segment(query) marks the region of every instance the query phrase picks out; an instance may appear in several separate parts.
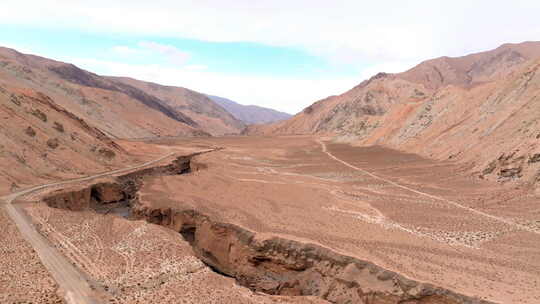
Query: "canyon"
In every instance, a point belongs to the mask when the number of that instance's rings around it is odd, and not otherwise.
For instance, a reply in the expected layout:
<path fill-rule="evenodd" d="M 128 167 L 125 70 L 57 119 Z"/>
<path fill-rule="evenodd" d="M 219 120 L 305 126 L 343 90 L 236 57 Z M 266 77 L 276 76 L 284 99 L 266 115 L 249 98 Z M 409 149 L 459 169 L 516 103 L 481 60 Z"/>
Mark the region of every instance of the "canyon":
<path fill-rule="evenodd" d="M 161 139 L 137 144 L 137 148 L 156 149 L 166 146 L 176 154 L 144 168 L 94 178 L 32 193 L 14 202 L 46 239 L 87 276 L 86 280 L 96 292 L 95 298 L 115 303 L 151 302 L 157 296 L 162 303 L 176 303 L 180 297 L 191 303 L 351 303 L 535 303 L 540 297 L 537 292 L 540 267 L 534 258 L 539 252 L 540 223 L 537 218 L 537 197 L 527 188 L 501 188 L 496 182 L 470 179 L 464 166 L 452 161 L 436 161 L 382 147 L 363 148 L 310 136 L 285 137 L 240 137 Z M 133 141 L 119 141 L 127 150 L 132 149 Z"/>
<path fill-rule="evenodd" d="M 0 216 L 1 234 L 0 303 L 361 303 L 365 304 L 420 303 L 447 304 L 540 303 L 540 103 L 540 42 L 527 42 L 519 44 L 506 44 L 494 50 L 455 58 L 447 57 L 428 60 L 401 74 L 379 73 L 345 93 L 320 100 L 292 117 L 267 109 L 244 107 L 231 101 L 180 87 L 166 86 L 125 77 L 101 76 L 68 64 L 0 47 Z"/>

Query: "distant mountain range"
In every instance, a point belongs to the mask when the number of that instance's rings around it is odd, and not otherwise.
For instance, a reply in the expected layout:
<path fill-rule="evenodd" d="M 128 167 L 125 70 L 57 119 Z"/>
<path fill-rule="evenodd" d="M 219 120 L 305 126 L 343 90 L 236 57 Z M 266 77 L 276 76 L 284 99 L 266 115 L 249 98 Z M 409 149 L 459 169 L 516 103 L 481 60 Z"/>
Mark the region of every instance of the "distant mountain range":
<path fill-rule="evenodd" d="M 229 99 L 217 96 L 207 95 L 208 97 L 221 106 L 230 113 L 237 119 L 247 124 L 262 124 L 280 121 L 290 118 L 293 115 L 268 108 L 258 106 L 254 105 L 243 105 Z"/>

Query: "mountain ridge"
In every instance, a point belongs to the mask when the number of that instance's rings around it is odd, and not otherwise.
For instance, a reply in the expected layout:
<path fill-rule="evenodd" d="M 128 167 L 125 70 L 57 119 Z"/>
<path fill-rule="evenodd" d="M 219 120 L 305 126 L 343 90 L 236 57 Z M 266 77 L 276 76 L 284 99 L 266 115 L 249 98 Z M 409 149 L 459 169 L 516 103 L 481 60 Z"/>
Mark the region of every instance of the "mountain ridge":
<path fill-rule="evenodd" d="M 361 83 L 343 94 L 326 98 L 316 102 L 288 120 L 268 125 L 249 125 L 244 134 L 282 135 L 287 134 L 324 134 L 333 135 L 357 145 L 382 145 L 436 159 L 451 159 L 467 165 L 471 174 L 478 177 L 506 182 L 524 182 L 538 188 L 540 177 L 540 162 L 536 161 L 540 152 L 540 112 L 540 75 L 537 71 L 540 64 L 540 42 L 527 42 L 520 44 L 505 44 L 493 50 L 459 57 L 442 57 L 425 61 L 405 72 L 393 74 L 380 73 Z"/>
<path fill-rule="evenodd" d="M 293 115 L 273 109 L 259 106 L 255 105 L 243 105 L 229 99 L 217 96 L 207 95 L 208 97 L 221 106 L 230 113 L 236 118 L 242 121 L 247 124 L 256 124 L 260 123 L 264 124 L 284 120 L 289 118 Z"/>
<path fill-rule="evenodd" d="M 77 177 L 85 174 L 113 169 L 136 161 L 136 157 L 128 153 L 119 143 L 121 139 L 142 138 L 153 138 L 167 136 L 206 136 L 238 133 L 246 126 L 204 95 L 188 89 L 161 86 L 131 79 L 101 76 L 70 64 L 34 55 L 27 55 L 12 49 L 0 47 L 0 136 L 0 161 L 11 166 L 0 170 L 0 192 L 4 193 L 38 183 L 44 183 L 51 180 Z"/>
<path fill-rule="evenodd" d="M 163 90 L 155 90 L 145 82 L 123 77 L 102 76 L 82 69 L 74 65 L 34 55 L 27 55 L 8 48 L 0 48 L 0 59 L 5 72 L 3 77 L 5 81 L 21 88 L 27 87 L 42 91 L 79 116 L 88 116 L 88 120 L 108 134 L 121 138 L 134 138 L 158 136 L 218 135 L 239 133 L 245 125 L 233 117 L 226 111 L 202 94 L 178 86 L 174 90 L 179 96 L 169 95 Z M 146 120 L 136 117 L 137 113 L 146 115 Z M 166 88 L 153 83 L 153 87 Z"/>

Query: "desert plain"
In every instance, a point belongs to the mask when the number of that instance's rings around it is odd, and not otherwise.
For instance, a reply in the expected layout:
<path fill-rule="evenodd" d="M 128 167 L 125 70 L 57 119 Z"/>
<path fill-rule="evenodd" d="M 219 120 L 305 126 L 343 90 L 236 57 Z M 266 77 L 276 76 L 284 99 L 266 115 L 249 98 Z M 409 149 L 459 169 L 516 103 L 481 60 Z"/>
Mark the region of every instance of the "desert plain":
<path fill-rule="evenodd" d="M 341 142 L 335 138 L 316 136 L 231 136 L 200 138 L 167 138 L 144 141 L 118 140 L 119 144 L 141 163 L 159 159 L 154 163 L 120 172 L 105 172 L 97 177 L 48 186 L 19 196 L 11 203 L 36 229 L 47 246 L 73 267 L 86 289 L 86 303 L 480 303 L 540 303 L 540 195 L 526 186 L 506 185 L 471 177 L 466 167 L 458 162 L 430 160 L 417 155 L 378 146 L 361 147 Z M 50 266 L 42 265 L 38 258 L 41 252 L 30 246 L 8 217 L 2 213 L 0 219 L 8 230 L 2 235 L 5 260 L 0 267 L 3 277 L 0 291 L 2 303 L 60 303 L 69 296 L 72 281 L 65 285 L 51 277 Z M 27 263 L 24 271 L 19 270 L 21 258 Z"/>

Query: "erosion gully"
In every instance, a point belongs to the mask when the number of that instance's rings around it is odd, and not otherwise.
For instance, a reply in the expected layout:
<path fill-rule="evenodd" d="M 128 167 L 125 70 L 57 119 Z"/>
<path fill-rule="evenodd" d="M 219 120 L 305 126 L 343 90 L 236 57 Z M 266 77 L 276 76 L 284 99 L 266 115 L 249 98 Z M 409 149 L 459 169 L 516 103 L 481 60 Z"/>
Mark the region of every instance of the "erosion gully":
<path fill-rule="evenodd" d="M 193 171 L 204 170 L 206 166 L 196 160 L 197 153 L 177 158 L 167 165 L 151 167 L 117 177 L 114 181 L 97 183 L 75 190 L 60 191 L 43 198 L 43 202 L 52 207 L 78 211 L 91 209 L 102 214 L 115 214 L 130 219 L 138 220 L 143 219 L 150 223 L 163 226 L 178 232 L 191 245 L 196 256 L 218 274 L 235 278 L 237 283 L 254 291 L 274 295 L 299 296 L 317 296 L 332 303 L 357 303 L 382 304 L 397 303 L 486 304 L 491 302 L 468 296 L 434 285 L 409 279 L 399 274 L 382 268 L 370 262 L 341 254 L 315 244 L 305 243 L 280 237 L 258 238 L 257 233 L 233 224 L 217 221 L 211 217 L 196 210 L 179 207 L 166 209 L 143 207 L 139 202 L 138 191 L 146 180 L 157 176 L 189 174 Z"/>

